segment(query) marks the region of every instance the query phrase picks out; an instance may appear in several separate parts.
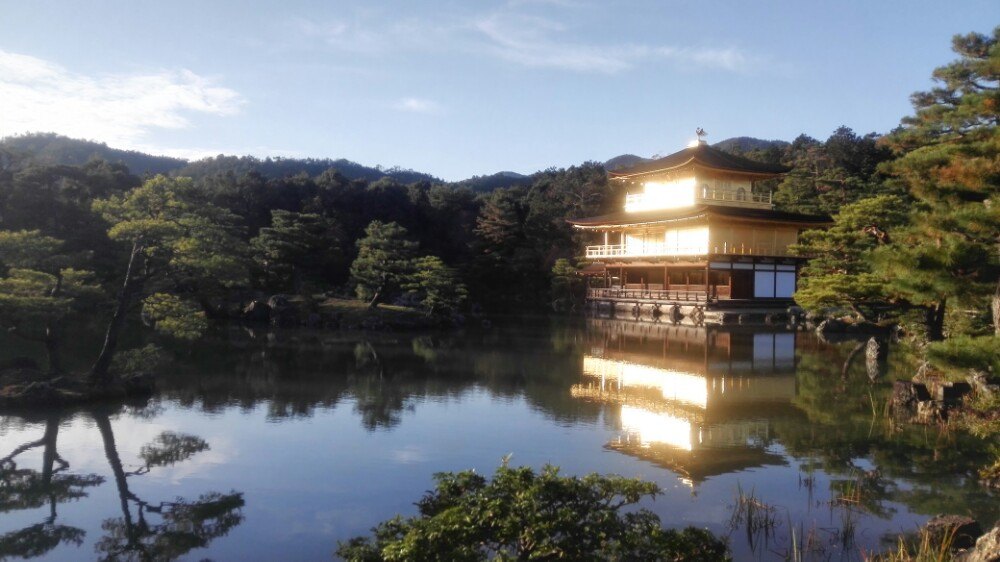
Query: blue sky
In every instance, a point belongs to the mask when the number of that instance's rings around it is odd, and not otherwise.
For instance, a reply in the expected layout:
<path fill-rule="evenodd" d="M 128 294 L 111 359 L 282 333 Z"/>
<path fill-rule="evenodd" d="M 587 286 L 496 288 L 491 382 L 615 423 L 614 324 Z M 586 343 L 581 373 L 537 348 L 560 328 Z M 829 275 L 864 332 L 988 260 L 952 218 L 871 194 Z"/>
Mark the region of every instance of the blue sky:
<path fill-rule="evenodd" d="M 192 158 L 219 153 L 346 158 L 366 164 L 401 165 L 452 180 L 506 169 L 525 173 L 628 153 L 646 156 L 678 150 L 703 126 L 712 142 L 739 135 L 790 140 L 802 132 L 824 139 L 841 123 L 861 132 L 886 132 L 910 111 L 909 93 L 929 87 L 932 68 L 951 61 L 950 36 L 971 31 L 989 32 L 1000 20 L 997 1 L 856 1 L 824 2 L 511 0 L 504 2 L 444 1 L 357 2 L 99 1 L 0 0 L 0 137 L 30 131 L 50 131 L 106 142 L 110 145 Z"/>

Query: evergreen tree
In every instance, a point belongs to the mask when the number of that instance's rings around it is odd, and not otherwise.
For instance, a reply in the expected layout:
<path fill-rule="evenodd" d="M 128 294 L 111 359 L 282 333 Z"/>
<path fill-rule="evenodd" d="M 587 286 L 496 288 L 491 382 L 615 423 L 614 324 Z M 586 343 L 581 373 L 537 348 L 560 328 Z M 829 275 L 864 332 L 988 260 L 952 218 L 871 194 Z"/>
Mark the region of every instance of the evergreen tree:
<path fill-rule="evenodd" d="M 408 234 L 405 228 L 394 222 L 386 223 L 372 221 L 365 230 L 366 236 L 357 242 L 359 252 L 350 269 L 355 284 L 358 297 L 369 302 L 369 307 L 373 308 L 397 293 L 413 270 L 413 260 L 417 245 L 408 239 Z"/>
<path fill-rule="evenodd" d="M 298 213 L 281 210 L 273 210 L 271 226 L 263 228 L 250 244 L 253 258 L 261 273 L 263 285 L 278 290 L 301 291 L 305 281 L 322 282 L 336 281 L 336 270 L 342 259 L 340 230 L 331 219 L 312 213 Z"/>
<path fill-rule="evenodd" d="M 467 291 L 465 286 L 459 279 L 455 270 L 445 265 L 441 259 L 435 256 L 425 256 L 415 260 L 413 267 L 413 273 L 404 285 L 404 289 L 415 292 L 419 297 L 421 306 L 425 309 L 428 315 L 448 315 L 456 312 L 467 297 Z"/>
<path fill-rule="evenodd" d="M 849 310 L 861 320 L 873 321 L 877 314 L 893 306 L 892 297 L 885 289 L 886 279 L 875 271 L 872 262 L 872 254 L 876 249 L 890 241 L 892 233 L 906 223 L 908 216 L 903 200 L 894 195 L 882 195 L 861 200 L 845 206 L 834 217 L 834 224 L 830 228 L 804 231 L 800 236 L 798 244 L 792 247 L 793 251 L 811 259 L 800 269 L 801 277 L 795 295 L 796 303 L 808 310 L 823 313 L 841 309 Z"/>
<path fill-rule="evenodd" d="M 240 239 L 235 216 L 228 211 L 207 203 L 189 178 L 171 178 L 157 176 L 123 195 L 95 201 L 94 208 L 110 225 L 108 235 L 111 239 L 127 245 L 129 258 L 101 352 L 91 371 L 91 379 L 99 384 L 111 382 L 109 370 L 127 314 L 136 300 L 143 300 L 146 316 L 154 322 L 158 330 L 189 338 L 204 328 L 204 311 L 192 302 L 215 290 L 244 284 L 246 280 L 246 244 Z"/>
<path fill-rule="evenodd" d="M 891 280 L 891 289 L 910 302 L 924 307 L 927 312 L 928 337 L 933 340 L 943 339 L 945 314 L 948 303 L 960 303 L 967 307 L 982 306 L 991 296 L 994 330 L 1000 334 L 1000 289 L 998 285 L 1000 228 L 1000 133 L 997 128 L 1000 118 L 1000 30 L 998 26 L 990 36 L 974 33 L 953 37 L 953 48 L 961 59 L 933 71 L 936 88 L 912 95 L 915 114 L 903 119 L 901 128 L 887 139 L 899 157 L 884 167 L 885 171 L 898 179 L 918 202 L 910 227 L 895 237 L 893 246 L 880 253 L 882 269 Z"/>
<path fill-rule="evenodd" d="M 62 321 L 73 309 L 77 310 L 101 297 L 102 290 L 94 282 L 92 272 L 72 268 L 72 264 L 81 260 L 81 256 L 66 254 L 61 241 L 34 231 L 0 231 L 0 324 L 10 333 L 26 339 L 43 343 L 47 350 L 49 375 L 55 375 L 61 371 L 58 349 L 62 334 Z"/>

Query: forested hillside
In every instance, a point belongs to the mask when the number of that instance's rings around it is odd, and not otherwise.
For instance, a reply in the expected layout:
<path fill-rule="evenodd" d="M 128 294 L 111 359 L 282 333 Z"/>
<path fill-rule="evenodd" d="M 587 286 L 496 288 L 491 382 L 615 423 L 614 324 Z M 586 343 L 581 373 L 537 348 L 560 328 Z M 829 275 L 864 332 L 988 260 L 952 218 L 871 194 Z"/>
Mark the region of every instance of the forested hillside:
<path fill-rule="evenodd" d="M 187 160 L 162 156 L 156 156 L 136 151 L 122 150 L 109 147 L 105 144 L 92 141 L 70 138 L 50 133 L 40 133 L 7 137 L 0 140 L 0 153 L 6 152 L 22 159 L 28 159 L 40 165 L 54 165 L 81 166 L 94 159 L 123 164 L 135 175 L 169 173 L 186 165 Z"/>

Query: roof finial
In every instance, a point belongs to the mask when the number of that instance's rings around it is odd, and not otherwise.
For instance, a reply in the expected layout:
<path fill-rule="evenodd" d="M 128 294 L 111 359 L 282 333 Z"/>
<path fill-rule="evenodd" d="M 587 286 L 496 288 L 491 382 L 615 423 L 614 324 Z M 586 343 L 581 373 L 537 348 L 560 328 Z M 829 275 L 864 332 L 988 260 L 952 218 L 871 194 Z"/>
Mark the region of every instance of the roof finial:
<path fill-rule="evenodd" d="M 703 128 L 699 127 L 696 130 L 696 135 L 699 143 L 703 143 L 705 142 L 703 138 L 703 137 L 707 136 L 707 134 Z"/>

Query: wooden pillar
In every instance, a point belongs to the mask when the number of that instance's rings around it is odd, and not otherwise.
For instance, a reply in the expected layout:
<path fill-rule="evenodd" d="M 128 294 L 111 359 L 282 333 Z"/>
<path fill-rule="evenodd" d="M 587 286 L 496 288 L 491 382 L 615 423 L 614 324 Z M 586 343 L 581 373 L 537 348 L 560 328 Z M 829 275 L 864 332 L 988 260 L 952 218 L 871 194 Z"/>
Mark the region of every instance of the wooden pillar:
<path fill-rule="evenodd" d="M 705 271 L 705 283 L 706 301 L 709 295 L 710 285 L 710 262 L 706 262 Z"/>
<path fill-rule="evenodd" d="M 667 264 L 665 262 L 664 267 L 664 290 L 669 290 L 669 268 Z"/>

